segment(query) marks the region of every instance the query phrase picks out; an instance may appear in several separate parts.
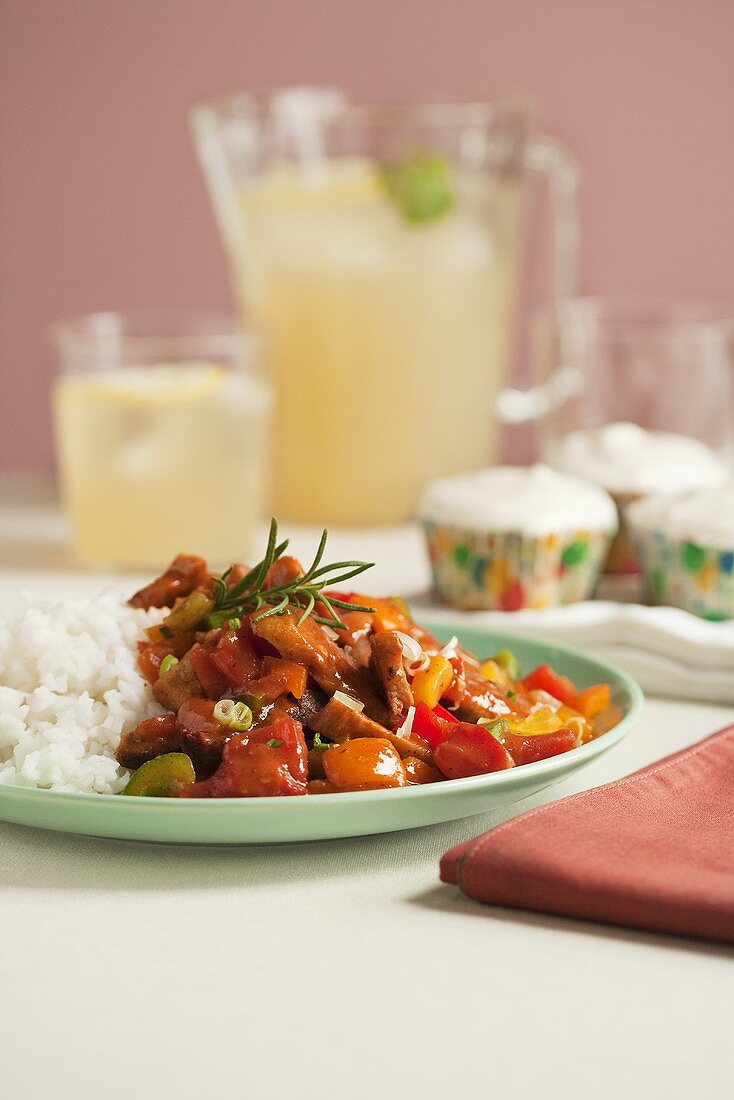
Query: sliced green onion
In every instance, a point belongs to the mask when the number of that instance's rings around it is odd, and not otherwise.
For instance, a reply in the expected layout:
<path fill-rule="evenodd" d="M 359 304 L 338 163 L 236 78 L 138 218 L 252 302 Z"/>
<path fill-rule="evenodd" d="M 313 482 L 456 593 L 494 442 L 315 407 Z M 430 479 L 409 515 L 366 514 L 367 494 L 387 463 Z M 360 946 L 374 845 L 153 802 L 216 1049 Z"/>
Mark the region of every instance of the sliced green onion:
<path fill-rule="evenodd" d="M 496 718 L 492 719 L 483 717 L 478 720 L 477 724 L 486 729 L 492 736 L 501 741 L 504 735 L 508 732 L 509 728 L 508 721 L 504 718 Z"/>
<path fill-rule="evenodd" d="M 222 699 L 216 703 L 213 712 L 213 716 L 217 722 L 228 727 L 234 711 L 235 701 L 231 699 Z"/>
<path fill-rule="evenodd" d="M 227 620 L 227 624 L 231 629 L 236 630 L 240 629 L 242 625 L 241 618 L 234 617 Z"/>
<path fill-rule="evenodd" d="M 313 745 L 313 750 L 323 752 L 333 747 L 332 743 L 323 740 L 317 731 L 314 736 Z"/>
<path fill-rule="evenodd" d="M 243 732 L 247 730 L 251 727 L 253 720 L 253 714 L 251 709 L 243 702 L 237 702 L 235 705 L 233 718 L 230 722 L 230 727 L 237 732 Z"/>
<path fill-rule="evenodd" d="M 236 732 L 244 732 L 251 727 L 253 719 L 253 712 L 245 703 L 239 702 L 227 698 L 219 701 L 214 707 L 213 716 L 217 722 Z"/>
<path fill-rule="evenodd" d="M 159 676 L 163 676 L 173 667 L 179 663 L 179 659 L 172 654 L 167 654 L 161 662 L 159 669 Z"/>
<path fill-rule="evenodd" d="M 280 740 L 274 738 L 267 741 L 267 746 L 273 748 L 277 748 L 281 747 L 282 743 Z"/>

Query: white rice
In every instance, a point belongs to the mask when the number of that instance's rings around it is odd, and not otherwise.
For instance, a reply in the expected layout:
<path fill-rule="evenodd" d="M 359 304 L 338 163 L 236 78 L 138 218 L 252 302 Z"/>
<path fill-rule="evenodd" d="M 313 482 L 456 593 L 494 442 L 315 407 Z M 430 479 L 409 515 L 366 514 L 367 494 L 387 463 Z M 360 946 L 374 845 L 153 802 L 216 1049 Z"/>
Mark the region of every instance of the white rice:
<path fill-rule="evenodd" d="M 24 592 L 20 611 L 0 619 L 0 784 L 84 792 L 117 793 L 124 787 L 129 774 L 113 757 L 121 734 L 151 715 L 161 713 L 149 686 L 136 667 L 137 645 L 146 626 L 159 622 L 166 612 L 156 609 L 145 611 L 128 607 L 118 594 L 106 592 L 94 597 L 44 595 Z"/>

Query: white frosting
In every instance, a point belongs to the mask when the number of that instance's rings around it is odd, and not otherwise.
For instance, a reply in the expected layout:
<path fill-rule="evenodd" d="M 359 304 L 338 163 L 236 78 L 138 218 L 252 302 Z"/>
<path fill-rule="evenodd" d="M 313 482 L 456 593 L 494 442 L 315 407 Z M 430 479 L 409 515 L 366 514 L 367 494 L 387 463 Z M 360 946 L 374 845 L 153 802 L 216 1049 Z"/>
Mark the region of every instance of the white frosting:
<path fill-rule="evenodd" d="M 658 494 L 644 498 L 630 505 L 626 513 L 632 528 L 663 530 L 672 540 L 691 541 L 705 547 L 734 550 L 734 484 L 730 483 L 714 488 L 691 490 L 678 494 Z"/>
<path fill-rule="evenodd" d="M 477 531 L 520 531 L 532 536 L 579 530 L 601 530 L 613 533 L 617 527 L 617 511 L 611 497 L 601 488 L 588 481 L 557 472 L 544 465 L 529 467 L 497 467 L 434 481 L 425 488 L 420 507 L 421 518 L 448 526 Z"/>
<path fill-rule="evenodd" d="M 597 429 L 578 430 L 561 437 L 549 447 L 545 456 L 550 465 L 561 471 L 586 477 L 612 492 L 636 494 L 664 491 L 676 491 L 722 483 L 726 476 L 725 468 L 714 452 L 699 440 L 683 435 L 644 429 L 632 423 L 613 423 Z"/>

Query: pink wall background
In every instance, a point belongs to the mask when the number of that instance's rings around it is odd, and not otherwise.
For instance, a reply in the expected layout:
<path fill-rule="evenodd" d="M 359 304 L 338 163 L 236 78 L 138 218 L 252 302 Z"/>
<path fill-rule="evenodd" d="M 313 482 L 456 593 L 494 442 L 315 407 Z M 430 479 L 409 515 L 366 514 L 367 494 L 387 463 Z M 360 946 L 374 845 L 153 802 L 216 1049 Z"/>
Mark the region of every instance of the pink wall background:
<path fill-rule="evenodd" d="M 204 0 L 2 0 L 0 46 L 0 380 L 0 468 L 47 468 L 52 463 L 47 387 L 54 368 L 48 326 L 65 315 L 106 308 L 223 306 L 230 302 L 226 271 L 188 133 L 185 114 L 192 102 L 232 90 L 289 83 L 335 83 L 366 99 L 455 98 L 524 93 L 536 102 L 539 125 L 565 142 L 582 165 L 583 291 L 590 293 L 665 293 L 734 300 L 734 63 L 734 2 L 727 0 Z"/>

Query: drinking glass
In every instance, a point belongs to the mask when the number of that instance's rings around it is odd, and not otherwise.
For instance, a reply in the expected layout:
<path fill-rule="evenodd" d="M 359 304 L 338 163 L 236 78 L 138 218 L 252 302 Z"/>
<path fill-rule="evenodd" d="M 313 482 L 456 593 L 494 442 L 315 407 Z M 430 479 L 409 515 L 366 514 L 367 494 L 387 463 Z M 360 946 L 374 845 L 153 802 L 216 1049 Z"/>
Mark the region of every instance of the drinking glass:
<path fill-rule="evenodd" d="M 256 347 L 230 318 L 98 313 L 59 323 L 53 333 L 60 357 L 60 375 L 54 387 L 54 416 L 57 457 L 62 493 L 71 523 L 76 554 L 85 565 L 144 570 L 160 569 L 181 550 L 199 553 L 220 566 L 249 556 L 257 522 L 263 518 L 267 487 L 267 447 L 272 391 L 259 369 Z"/>
<path fill-rule="evenodd" d="M 531 135 L 526 112 L 501 102 L 400 106 L 355 106 L 330 89 L 300 88 L 260 97 L 242 93 L 224 102 L 200 105 L 192 114 L 194 136 L 231 269 L 235 294 L 248 321 L 267 334 L 277 407 L 274 471 L 276 509 L 284 518 L 304 522 L 360 524 L 400 522 L 413 514 L 422 486 L 435 476 L 483 466 L 496 456 L 499 439 L 497 416 L 518 422 L 533 404 L 525 393 L 502 393 L 511 352 L 528 209 L 533 194 L 546 187 L 550 243 L 547 297 L 549 301 L 575 292 L 575 169 L 555 142 Z"/>
<path fill-rule="evenodd" d="M 624 506 L 643 492 L 695 487 L 725 478 L 734 468 L 734 311 L 722 307 L 658 301 L 585 299 L 568 300 L 538 315 L 533 324 L 534 365 L 544 398 L 536 409 L 539 456 L 551 464 L 597 479 L 616 497 L 624 521 Z M 638 443 L 627 425 L 694 438 L 714 453 L 710 457 L 696 449 L 686 470 L 679 450 L 675 467 L 617 470 L 618 481 L 605 480 L 591 469 L 570 469 L 569 434 L 592 432 L 612 423 L 619 426 L 607 440 L 616 452 L 613 462 L 617 464 L 626 439 L 632 455 Z M 611 571 L 628 572 L 636 566 L 623 530 L 610 560 Z"/>

